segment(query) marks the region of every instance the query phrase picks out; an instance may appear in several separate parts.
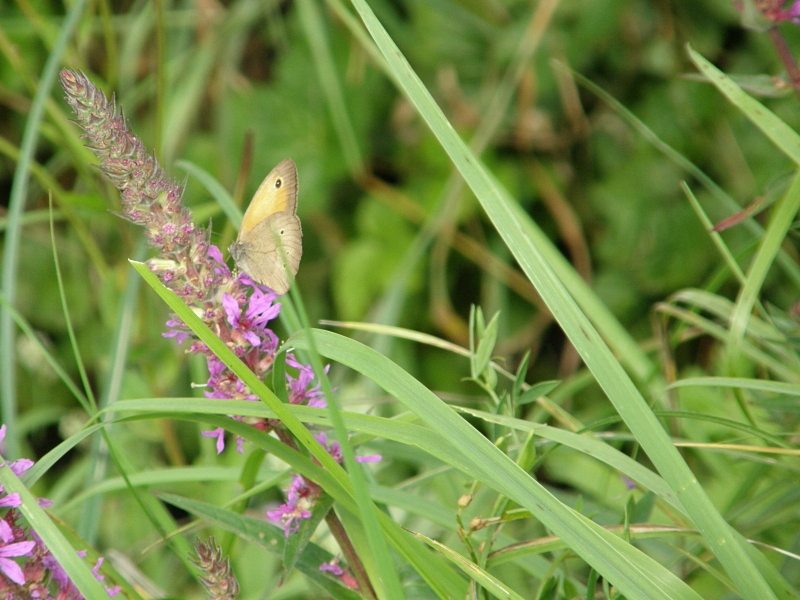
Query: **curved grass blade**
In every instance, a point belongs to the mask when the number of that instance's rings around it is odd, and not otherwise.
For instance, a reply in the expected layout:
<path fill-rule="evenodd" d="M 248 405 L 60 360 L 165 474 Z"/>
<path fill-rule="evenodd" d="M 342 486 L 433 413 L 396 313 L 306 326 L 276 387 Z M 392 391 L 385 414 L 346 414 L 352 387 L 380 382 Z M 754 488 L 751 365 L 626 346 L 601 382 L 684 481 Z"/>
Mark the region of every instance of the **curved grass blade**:
<path fill-rule="evenodd" d="M 267 405 L 305 448 L 309 451 L 322 467 L 312 479 L 324 487 L 329 494 L 336 495 L 332 489 L 340 490 L 337 501 L 354 502 L 352 484 L 346 472 L 324 449 L 303 424 L 277 397 L 202 321 L 178 296 L 164 286 L 145 264 L 129 261 L 143 278 L 198 337 L 222 361 Z M 429 555 L 423 555 L 417 545 L 410 543 L 409 535 L 385 514 L 375 511 L 384 533 L 395 547 L 418 571 L 423 578 L 435 589 L 446 595 L 459 595 L 458 584 L 446 569 L 442 571 L 441 566 L 432 564 Z M 260 432 L 230 419 L 219 420 L 219 425 L 248 439 Z M 277 454 L 288 448 L 265 434 L 259 437 L 260 443 L 270 446 L 270 451 Z M 328 487 L 317 478 L 323 474 L 328 481 Z M 358 514 L 357 508 L 350 508 L 352 514 Z"/>
<path fill-rule="evenodd" d="M 416 532 L 415 536 L 423 541 L 447 558 L 458 567 L 473 580 L 496 598 L 506 598 L 510 600 L 524 600 L 524 596 L 517 593 L 491 574 L 465 557 L 439 542 Z"/>
<path fill-rule="evenodd" d="M 39 129 L 47 100 L 55 83 L 62 56 L 66 49 L 73 31 L 87 4 L 87 0 L 77 0 L 71 7 L 61 27 L 57 41 L 48 57 L 41 76 L 35 96 L 29 111 L 20 149 L 20 158 L 13 178 L 9 200 L 8 223 L 5 235 L 2 268 L 2 293 L 12 306 L 15 304 L 18 270 L 18 258 L 21 235 L 20 219 L 25 205 L 30 167 L 35 152 Z M 16 400 L 16 375 L 14 365 L 14 329 L 11 314 L 4 305 L 0 310 L 0 346 L 6 350 L 0 353 L 0 412 L 9 430 L 5 440 L 8 456 L 13 459 L 19 456 L 20 446 L 15 425 L 17 411 Z"/>
<path fill-rule="evenodd" d="M 0 484 L 8 494 L 18 493 L 23 503 L 17 508 L 61 566 L 78 589 L 89 600 L 108 600 L 108 595 L 101 584 L 93 575 L 89 566 L 77 554 L 76 549 L 72 547 L 43 509 L 39 507 L 36 499 L 7 465 L 0 467 Z"/>
<path fill-rule="evenodd" d="M 687 44 L 686 48 L 690 58 L 707 79 L 721 92 L 789 158 L 800 167 L 800 136 L 781 119 L 766 107 L 743 91 L 736 83 Z"/>
<path fill-rule="evenodd" d="M 686 464 L 640 393 L 573 298 L 567 291 L 534 241 L 527 217 L 469 150 L 454 129 L 364 0 L 351 0 L 401 85 L 403 91 L 426 122 L 477 197 L 498 232 L 574 346 L 645 451 L 677 495 L 709 547 L 722 564 L 747 600 L 764 600 L 775 597 L 744 548 Z M 653 594 L 653 584 L 644 573 L 622 568 L 609 558 L 615 553 L 600 551 L 602 534 L 597 531 L 596 545 L 589 549 L 586 544 L 577 543 L 591 558 L 584 556 L 597 569 L 628 595 Z"/>
<path fill-rule="evenodd" d="M 561 503 L 508 457 L 431 392 L 397 365 L 368 347 L 330 332 L 312 330 L 316 346 L 322 355 L 352 368 L 373 380 L 418 416 L 439 436 L 440 440 L 462 453 L 462 459 L 471 469 L 472 475 L 528 510 L 562 538 L 579 555 L 612 582 L 630 598 L 699 599 L 698 595 L 665 568 L 627 543 L 612 535 L 587 518 Z M 301 349 L 310 346 L 303 331 L 290 340 Z"/>
<path fill-rule="evenodd" d="M 222 209 L 228 219 L 235 227 L 238 230 L 241 224 L 242 218 L 242 211 L 234 202 L 230 193 L 221 185 L 219 181 L 208 172 L 191 162 L 186 160 L 180 160 L 175 162 L 175 166 L 184 170 L 199 181 L 213 197 L 216 202 Z"/>

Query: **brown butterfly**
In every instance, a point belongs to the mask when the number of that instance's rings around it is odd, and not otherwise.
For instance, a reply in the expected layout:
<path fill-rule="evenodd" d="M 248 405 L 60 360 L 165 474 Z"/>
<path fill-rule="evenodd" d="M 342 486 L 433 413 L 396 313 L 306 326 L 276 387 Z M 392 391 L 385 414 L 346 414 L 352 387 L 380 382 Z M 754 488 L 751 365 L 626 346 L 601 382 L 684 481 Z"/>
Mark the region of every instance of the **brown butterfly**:
<path fill-rule="evenodd" d="M 287 292 L 298 269 L 302 254 L 302 232 L 300 220 L 296 215 L 298 190 L 298 177 L 296 165 L 291 159 L 285 159 L 268 174 L 256 192 L 244 215 L 236 242 L 230 246 L 229 251 L 237 266 L 257 283 L 267 286 L 280 296 Z"/>

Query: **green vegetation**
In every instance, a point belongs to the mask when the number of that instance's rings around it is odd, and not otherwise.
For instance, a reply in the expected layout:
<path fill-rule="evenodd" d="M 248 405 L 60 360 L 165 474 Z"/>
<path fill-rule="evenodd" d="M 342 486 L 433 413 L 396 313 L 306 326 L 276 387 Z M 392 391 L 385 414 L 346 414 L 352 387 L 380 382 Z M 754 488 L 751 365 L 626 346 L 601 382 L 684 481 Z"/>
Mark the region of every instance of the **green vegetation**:
<path fill-rule="evenodd" d="M 87 599 L 109 597 L 90 572 L 100 555 L 105 586 L 119 585 L 128 598 L 202 598 L 220 564 L 213 546 L 192 548 L 213 534 L 238 581 L 241 598 L 746 598 L 800 599 L 800 445 L 800 258 L 797 251 L 800 149 L 800 72 L 790 57 L 800 49 L 800 30 L 780 3 L 716 0 L 683 3 L 490 0 L 234 0 L 224 3 L 18 2 L 0 15 L 0 178 L 3 182 L 0 312 L 0 412 L 7 427 L 2 457 L 37 461 L 23 476 L 0 467 L 0 485 L 20 496 L 23 523 L 35 530 Z M 269 350 L 253 315 L 231 317 L 235 280 L 223 273 L 200 302 L 182 286 L 180 263 L 143 212 L 116 189 L 158 179 L 130 167 L 112 183 L 106 175 L 124 162 L 97 141 L 120 131 L 103 119 L 87 140 L 73 122 L 76 91 L 65 104 L 61 69 L 82 73 L 124 112 L 128 128 L 183 190 L 182 202 L 227 260 L 245 208 L 264 176 L 285 157 L 297 163 L 304 252 L 296 280 L 271 327 L 284 345 Z M 160 188 L 151 194 L 152 210 L 169 215 L 167 192 Z M 227 430 L 223 453 L 200 432 Z M 235 384 L 247 385 L 227 400 L 205 397 Z M 291 503 L 302 475 L 308 504 Z M 204 253 L 191 259 L 200 274 L 211 262 Z M 91 130 L 92 123 L 78 106 L 78 122 Z M 9 573 L 0 561 L 0 592 Z"/>

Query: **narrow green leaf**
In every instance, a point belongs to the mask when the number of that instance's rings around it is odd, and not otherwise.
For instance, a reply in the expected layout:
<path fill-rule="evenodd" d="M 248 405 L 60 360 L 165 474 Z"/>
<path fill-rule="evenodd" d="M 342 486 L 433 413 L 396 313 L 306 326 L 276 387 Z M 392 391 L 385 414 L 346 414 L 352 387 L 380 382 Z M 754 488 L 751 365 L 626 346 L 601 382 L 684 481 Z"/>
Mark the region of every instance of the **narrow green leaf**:
<path fill-rule="evenodd" d="M 416 532 L 415 536 L 424 541 L 443 555 L 456 565 L 466 574 L 496 598 L 506 598 L 510 600 L 524 600 L 525 597 L 519 594 L 482 568 L 455 551 L 437 541 Z"/>
<path fill-rule="evenodd" d="M 762 104 L 754 99 L 746 93 L 731 79 L 694 50 L 691 46 L 687 44 L 687 51 L 690 58 L 709 81 L 713 84 L 736 106 L 783 152 L 798 165 L 800 165 L 800 136 L 783 121 Z"/>
<path fill-rule="evenodd" d="M 466 146 L 364 0 L 351 0 L 407 96 L 439 141 L 474 193 L 516 260 L 542 297 L 549 309 L 630 429 L 683 504 L 711 550 L 721 562 L 747 600 L 767 600 L 774 595 L 743 547 L 686 464 L 632 381 L 554 272 L 525 226 L 527 215 L 509 196 Z M 689 588 L 675 588 L 674 577 L 658 564 L 658 582 L 649 579 L 656 571 L 647 568 L 648 575 L 641 571 L 640 556 L 630 557 L 622 568 L 618 547 L 611 551 L 607 545 L 618 542 L 606 539 L 595 529 L 597 536 L 589 542 L 576 540 L 575 551 L 613 583 L 628 597 L 647 597 L 668 588 L 675 593 L 689 593 Z M 531 491 L 522 479 L 516 479 L 522 471 L 515 464 L 507 475 L 516 474 L 513 483 L 521 487 L 517 490 L 530 501 Z M 550 506 L 566 522 L 570 520 L 555 506 Z M 514 494 L 508 493 L 509 497 L 525 506 Z M 496 464 L 480 465 L 491 470 Z M 471 436 L 477 432 L 468 427 Z"/>
<path fill-rule="evenodd" d="M 183 169 L 190 175 L 196 178 L 206 189 L 213 197 L 218 205 L 220 206 L 227 217 L 237 230 L 240 227 L 242 219 L 242 210 L 235 204 L 231 195 L 216 178 L 206 171 L 193 163 L 185 160 L 180 160 L 175 163 L 176 167 Z"/>
<path fill-rule="evenodd" d="M 499 325 L 499 313 L 496 313 L 486 327 L 480 326 L 478 346 L 476 351 L 475 362 L 475 375 L 480 377 L 488 366 L 496 343 Z M 481 325 L 483 324 L 482 316 L 480 320 Z"/>
<path fill-rule="evenodd" d="M 555 389 L 561 384 L 561 380 L 554 380 L 552 381 L 545 381 L 537 383 L 523 393 L 519 398 L 517 404 L 521 406 L 532 402 L 541 396 L 545 396 Z"/>
<path fill-rule="evenodd" d="M 583 516 L 560 502 L 429 390 L 395 364 L 375 351 L 356 342 L 329 332 L 312 330 L 316 347 L 322 355 L 348 366 L 370 378 L 421 418 L 440 438 L 440 444 L 448 444 L 461 453 L 461 458 L 472 475 L 527 509 L 558 535 L 578 554 L 612 581 L 631 598 L 672 598 L 699 599 L 698 595 L 661 565 Z M 299 348 L 309 348 L 305 332 L 300 332 L 290 339 Z"/>
<path fill-rule="evenodd" d="M 36 499 L 14 473 L 8 465 L 4 464 L 0 469 L 0 484 L 8 494 L 18 493 L 23 503 L 17 508 L 24 517 L 81 593 L 89 600 L 108 600 L 108 595 L 101 584 L 93 575 L 90 566 L 76 554 L 79 549 L 73 548 L 42 508 L 38 504 Z"/>
<path fill-rule="evenodd" d="M 2 265 L 2 294 L 8 301 L 10 306 L 15 306 L 18 272 L 18 262 L 21 233 L 20 219 L 24 211 L 31 168 L 46 103 L 50 97 L 62 61 L 62 57 L 68 46 L 75 28 L 87 5 L 87 0 L 78 0 L 70 7 L 66 17 L 62 22 L 57 41 L 49 55 L 39 78 L 35 96 L 28 112 L 28 117 L 20 146 L 20 157 L 15 170 L 8 203 L 8 223 L 4 238 Z M 13 459 L 19 457 L 20 445 L 16 424 L 17 413 L 14 329 L 10 311 L 4 304 L 0 309 L 0 347 L 5 348 L 0 354 L 0 413 L 9 430 L 5 440 L 8 456 Z"/>
<path fill-rule="evenodd" d="M 795 178 L 786 194 L 780 199 L 773 210 L 768 227 L 748 271 L 745 284 L 741 287 L 731 319 L 730 332 L 732 345 L 734 349 L 738 347 L 743 339 L 746 331 L 751 312 L 758 299 L 758 295 L 773 263 L 800 208 L 800 173 Z"/>

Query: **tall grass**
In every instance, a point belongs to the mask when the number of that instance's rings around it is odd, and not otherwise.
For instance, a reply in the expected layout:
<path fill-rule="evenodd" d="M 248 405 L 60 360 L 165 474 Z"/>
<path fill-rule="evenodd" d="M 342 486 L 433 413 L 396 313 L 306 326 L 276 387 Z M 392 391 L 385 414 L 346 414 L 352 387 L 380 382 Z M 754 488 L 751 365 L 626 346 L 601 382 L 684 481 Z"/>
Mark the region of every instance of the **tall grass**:
<path fill-rule="evenodd" d="M 8 429 L 4 457 L 35 456 L 37 464 L 21 477 L 0 468 L 3 489 L 22 494 L 21 513 L 87 599 L 108 597 L 76 550 L 109 555 L 103 573 L 130 597 L 202 597 L 201 573 L 191 562 L 193 540 L 213 531 L 239 580 L 243 598 L 429 598 L 797 598 L 797 424 L 798 370 L 796 300 L 800 280 L 793 235 L 798 206 L 796 97 L 760 101 L 706 59 L 719 41 L 704 35 L 670 47 L 672 61 L 700 72 L 706 83 L 679 79 L 674 63 L 658 63 L 661 88 L 641 102 L 615 77 L 598 86 L 590 56 L 600 40 L 615 40 L 616 14 L 645 20 L 646 5 L 567 6 L 562 3 L 404 3 L 241 0 L 202 11 L 145 3 L 113 15 L 109 4 L 94 15 L 78 2 L 63 21 L 43 6 L 20 5 L 18 15 L 0 18 L 0 30 L 39 56 L 40 67 L 18 60 L 11 44 L 0 44 L 9 63 L 1 73 L 11 134 L 1 147 L 16 161 L 3 240 L 2 415 Z M 115 190 L 94 170 L 52 82 L 61 65 L 79 69 L 117 98 L 133 129 L 163 161 L 189 173 L 184 201 L 224 249 L 236 233 L 244 199 L 270 167 L 288 155 L 298 163 L 305 248 L 297 283 L 282 301 L 280 346 L 271 375 L 263 381 L 145 264 L 140 229 L 108 212 L 120 212 Z M 210 400 L 192 385 L 208 380 L 205 364 L 161 336 L 173 312 L 261 401 Z M 291 474 L 301 474 L 323 491 L 310 519 L 291 536 L 264 518 L 280 502 Z M 320 373 L 327 409 L 288 403 L 284 376 L 290 351 Z M 708 227 L 759 190 L 776 200 L 767 212 L 719 235 Z M 593 284 L 564 257 L 566 222 L 577 222 L 596 271 Z M 342 554 L 363 564 L 360 592 L 318 567 Z M 219 427 L 246 440 L 243 455 L 230 448 L 218 456 L 198 431 Z M 776 65 L 755 42 L 735 54 L 769 73 Z M 37 199 L 52 194 L 64 219 L 41 224 Z M 343 445 L 340 465 L 313 434 L 322 429 Z M 718 161 L 750 170 L 725 172 L 719 185 L 704 170 Z M 665 37 L 639 42 L 655 68 Z M 249 424 L 280 420 L 278 438 Z M 46 510 L 37 506 L 30 488 L 55 502 Z M 377 466 L 357 462 L 362 453 L 383 455 Z M 610 49 L 605 68 L 623 70 Z M 710 142 L 738 138 L 742 144 L 723 148 Z M 95 46 L 107 48 L 99 66 Z"/>

